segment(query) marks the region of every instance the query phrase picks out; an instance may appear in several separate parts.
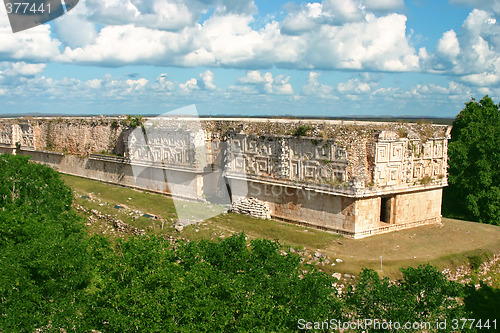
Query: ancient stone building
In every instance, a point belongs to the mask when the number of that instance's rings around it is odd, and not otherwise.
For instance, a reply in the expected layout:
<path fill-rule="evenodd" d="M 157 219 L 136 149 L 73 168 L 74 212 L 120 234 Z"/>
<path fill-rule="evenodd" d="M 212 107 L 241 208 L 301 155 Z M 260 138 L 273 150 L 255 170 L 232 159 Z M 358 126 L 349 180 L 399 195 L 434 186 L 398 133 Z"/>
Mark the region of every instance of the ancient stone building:
<path fill-rule="evenodd" d="M 223 119 L 194 119 L 188 118 L 150 119 L 135 129 L 125 117 L 95 117 L 91 118 L 54 118 L 6 119 L 0 120 L 0 153 L 28 154 L 35 161 L 47 164 L 65 173 L 202 201 L 228 193 L 235 211 L 265 218 L 270 217 L 284 221 L 313 226 L 355 238 L 440 222 L 442 189 L 447 185 L 447 143 L 452 128 L 448 126 L 423 124 L 361 122 L 322 120 L 306 120 L 239 118 Z"/>

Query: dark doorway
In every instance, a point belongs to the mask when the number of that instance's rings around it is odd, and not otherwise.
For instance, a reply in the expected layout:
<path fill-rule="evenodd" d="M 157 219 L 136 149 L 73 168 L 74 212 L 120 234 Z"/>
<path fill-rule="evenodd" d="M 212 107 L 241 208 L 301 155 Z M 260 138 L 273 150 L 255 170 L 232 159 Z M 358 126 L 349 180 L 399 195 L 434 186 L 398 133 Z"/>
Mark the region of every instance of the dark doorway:
<path fill-rule="evenodd" d="M 380 220 L 381 222 L 390 223 L 391 207 L 391 202 L 390 197 L 382 197 L 381 199 L 380 216 Z"/>

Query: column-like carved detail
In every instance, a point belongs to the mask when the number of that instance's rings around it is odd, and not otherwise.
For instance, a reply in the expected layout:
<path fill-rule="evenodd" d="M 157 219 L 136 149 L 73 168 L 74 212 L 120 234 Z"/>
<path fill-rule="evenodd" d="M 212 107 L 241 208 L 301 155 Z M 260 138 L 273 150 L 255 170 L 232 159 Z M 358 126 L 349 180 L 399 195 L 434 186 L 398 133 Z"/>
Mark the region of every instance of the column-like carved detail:
<path fill-rule="evenodd" d="M 278 142 L 278 177 L 288 179 L 290 178 L 290 165 L 291 159 L 290 152 L 291 154 L 289 140 L 285 139 L 286 138 L 281 138 Z"/>

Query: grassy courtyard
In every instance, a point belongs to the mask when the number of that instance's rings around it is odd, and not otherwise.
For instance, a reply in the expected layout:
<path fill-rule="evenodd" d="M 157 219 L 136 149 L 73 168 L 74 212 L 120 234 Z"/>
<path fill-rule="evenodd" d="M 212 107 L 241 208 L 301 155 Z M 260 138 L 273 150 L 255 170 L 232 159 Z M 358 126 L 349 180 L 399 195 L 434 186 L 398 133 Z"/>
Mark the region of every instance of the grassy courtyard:
<path fill-rule="evenodd" d="M 185 227 L 181 230 L 174 228 L 174 222 L 177 218 L 176 210 L 172 198 L 164 196 L 66 175 L 62 175 L 63 180 L 75 191 L 75 204 L 113 216 L 135 227 L 146 230 L 146 233 L 196 240 L 205 238 L 214 240 L 244 231 L 249 238 L 266 238 L 279 241 L 284 251 L 296 251 L 304 257 L 305 263 L 315 265 L 323 271 L 356 274 L 364 267 L 380 270 L 380 259 L 382 255 L 382 269 L 381 274 L 395 278 L 400 276 L 399 268 L 429 263 L 440 268 L 452 268 L 462 265 L 468 265 L 472 257 L 479 257 L 485 259 L 489 256 L 500 253 L 500 227 L 444 218 L 442 225 L 423 226 L 418 228 L 374 236 L 358 240 L 349 239 L 311 228 L 306 228 L 269 220 L 261 220 L 246 216 L 229 213 L 223 214 Z M 128 237 L 128 235 L 115 232 L 111 225 L 102 222 L 89 224 L 89 232 L 107 234 L 111 239 Z M 200 212 L 209 209 L 216 211 L 217 207 L 200 203 L 187 201 L 178 207 L 191 214 L 195 221 Z M 495 284 L 500 284 L 497 276 Z M 156 215 L 156 219 L 148 218 Z"/>

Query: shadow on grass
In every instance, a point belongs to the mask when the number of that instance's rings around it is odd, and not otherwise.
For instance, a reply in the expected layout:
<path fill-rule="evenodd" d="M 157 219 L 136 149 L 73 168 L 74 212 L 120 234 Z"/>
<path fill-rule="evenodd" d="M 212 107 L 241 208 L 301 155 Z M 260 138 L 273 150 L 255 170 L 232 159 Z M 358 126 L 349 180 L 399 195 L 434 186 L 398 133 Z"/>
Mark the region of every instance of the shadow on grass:
<path fill-rule="evenodd" d="M 481 320 L 481 324 L 484 325 L 488 322 L 490 327 L 483 326 L 480 331 L 497 332 L 500 327 L 500 323 L 496 321 L 500 318 L 500 290 L 489 286 L 481 282 L 481 286 L 478 290 L 472 285 L 467 286 L 465 290 L 465 296 L 464 301 L 466 310 L 471 313 L 472 317 L 477 320 Z"/>

